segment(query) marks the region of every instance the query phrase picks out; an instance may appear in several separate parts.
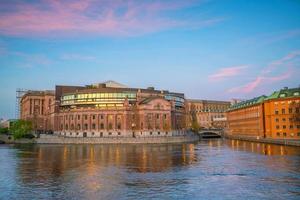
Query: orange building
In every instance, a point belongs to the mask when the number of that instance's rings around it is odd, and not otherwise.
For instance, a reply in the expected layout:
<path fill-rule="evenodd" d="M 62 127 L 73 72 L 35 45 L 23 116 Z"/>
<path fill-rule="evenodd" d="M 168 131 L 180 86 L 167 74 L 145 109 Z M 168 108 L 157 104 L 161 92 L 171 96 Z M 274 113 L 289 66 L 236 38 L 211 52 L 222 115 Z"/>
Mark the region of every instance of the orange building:
<path fill-rule="evenodd" d="M 269 97 L 264 101 L 265 119 L 265 126 L 266 136 L 272 138 L 281 139 L 285 138 L 286 139 L 300 139 L 300 88 L 293 89 L 287 89 L 275 92 Z"/>
<path fill-rule="evenodd" d="M 269 96 L 262 96 L 249 100 L 238 103 L 232 106 L 227 112 L 228 127 L 227 134 L 231 135 L 253 137 L 277 139 L 300 139 L 300 88 L 295 88 L 291 89 L 286 88 L 275 92 Z"/>

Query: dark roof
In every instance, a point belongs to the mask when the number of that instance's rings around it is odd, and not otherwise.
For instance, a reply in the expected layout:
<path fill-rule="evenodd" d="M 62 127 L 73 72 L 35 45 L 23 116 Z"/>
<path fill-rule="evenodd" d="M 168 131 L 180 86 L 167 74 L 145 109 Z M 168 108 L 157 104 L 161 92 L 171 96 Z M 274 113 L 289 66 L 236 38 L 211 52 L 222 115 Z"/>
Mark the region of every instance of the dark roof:
<path fill-rule="evenodd" d="M 157 99 L 161 99 L 167 101 L 165 98 L 157 96 L 152 96 L 147 98 L 146 98 L 139 102 L 139 104 L 147 104 L 153 100 Z"/>
<path fill-rule="evenodd" d="M 243 101 L 235 104 L 230 107 L 228 111 L 234 110 L 242 108 L 249 107 L 255 105 L 256 105 L 263 102 L 266 97 L 267 99 L 267 96 L 263 95 L 262 96 L 256 97 L 252 99 Z"/>

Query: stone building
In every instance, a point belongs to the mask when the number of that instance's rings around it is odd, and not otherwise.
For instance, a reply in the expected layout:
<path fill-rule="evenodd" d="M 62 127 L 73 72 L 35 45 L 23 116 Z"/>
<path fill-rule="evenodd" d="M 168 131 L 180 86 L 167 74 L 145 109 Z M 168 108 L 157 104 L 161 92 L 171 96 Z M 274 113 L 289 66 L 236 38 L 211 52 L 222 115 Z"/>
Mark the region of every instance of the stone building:
<path fill-rule="evenodd" d="M 202 100 L 188 99 L 186 100 L 187 118 L 187 123 L 190 128 L 192 123 L 193 118 L 195 118 L 194 121 L 196 119 L 200 127 L 205 128 L 225 128 L 226 126 L 226 111 L 230 106 L 230 102 L 225 101 L 207 100 Z"/>
<path fill-rule="evenodd" d="M 279 91 L 275 91 L 271 96 L 262 96 L 233 105 L 227 112 L 228 126 L 228 134 L 240 136 L 279 139 L 300 139 L 300 88 L 295 88 L 291 89 L 285 88 Z"/>
<path fill-rule="evenodd" d="M 20 101 L 20 118 L 32 122 L 33 129 L 36 131 L 47 131 L 51 130 L 54 126 L 54 103 L 55 105 L 54 96 L 54 91 L 28 91 L 27 93 L 23 95 Z"/>
<path fill-rule="evenodd" d="M 180 93 L 175 93 L 163 90 L 155 90 L 152 86 L 146 89 L 136 88 L 130 88 L 112 81 L 100 84 L 81 86 L 56 86 L 54 95 L 51 100 L 55 103 L 50 107 L 54 114 L 53 119 L 46 108 L 41 109 L 41 105 L 48 105 L 49 100 L 36 98 L 31 93 L 24 95 L 24 99 L 21 103 L 21 107 L 27 108 L 21 110 L 21 118 L 28 119 L 27 115 L 30 114 L 31 118 L 38 119 L 42 115 L 49 120 L 53 120 L 53 124 L 51 124 L 51 130 L 58 134 L 70 137 L 134 137 L 157 136 L 170 136 L 176 134 L 184 134 L 185 130 L 185 113 L 184 94 Z M 32 106 L 39 105 L 34 113 L 31 106 L 28 110 L 28 100 L 26 99 L 36 99 L 40 101 L 31 100 Z M 38 127 L 42 124 L 41 120 L 37 120 Z M 46 130 L 45 126 L 40 126 Z"/>

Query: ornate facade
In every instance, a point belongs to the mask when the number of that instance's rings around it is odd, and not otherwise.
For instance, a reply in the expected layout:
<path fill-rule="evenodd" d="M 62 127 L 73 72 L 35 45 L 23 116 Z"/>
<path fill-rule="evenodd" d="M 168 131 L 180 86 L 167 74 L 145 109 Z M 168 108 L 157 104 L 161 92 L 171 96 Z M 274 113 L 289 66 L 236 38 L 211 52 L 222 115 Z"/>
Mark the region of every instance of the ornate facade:
<path fill-rule="evenodd" d="M 156 90 L 152 87 L 144 89 L 129 88 L 123 85 L 111 81 L 104 83 L 95 85 L 83 86 L 56 86 L 54 104 L 50 107 L 54 111 L 53 124 L 50 129 L 56 133 L 68 137 L 139 137 L 162 136 L 171 136 L 175 134 L 185 134 L 185 113 L 184 94 L 171 92 L 162 90 Z M 32 94 L 27 94 L 22 98 L 21 105 L 22 111 L 21 116 L 24 120 L 26 115 L 26 98 Z M 44 118 L 50 118 L 50 115 L 44 114 Z M 43 126 L 44 130 L 48 130 Z M 44 101 L 45 104 L 49 101 Z"/>

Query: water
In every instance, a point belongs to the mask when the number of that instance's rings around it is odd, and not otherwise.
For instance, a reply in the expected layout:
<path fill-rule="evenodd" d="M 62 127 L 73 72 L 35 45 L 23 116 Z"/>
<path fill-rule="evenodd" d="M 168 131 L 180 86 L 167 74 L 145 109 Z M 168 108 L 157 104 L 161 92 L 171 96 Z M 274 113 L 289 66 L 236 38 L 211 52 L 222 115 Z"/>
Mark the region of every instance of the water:
<path fill-rule="evenodd" d="M 234 140 L 224 140 L 220 139 L 188 144 L 148 145 L 0 145 L 0 199 L 274 199 L 300 199 L 300 148 L 245 142 Z"/>

